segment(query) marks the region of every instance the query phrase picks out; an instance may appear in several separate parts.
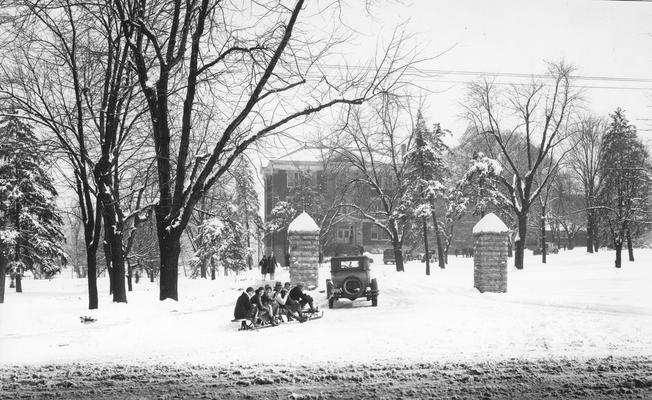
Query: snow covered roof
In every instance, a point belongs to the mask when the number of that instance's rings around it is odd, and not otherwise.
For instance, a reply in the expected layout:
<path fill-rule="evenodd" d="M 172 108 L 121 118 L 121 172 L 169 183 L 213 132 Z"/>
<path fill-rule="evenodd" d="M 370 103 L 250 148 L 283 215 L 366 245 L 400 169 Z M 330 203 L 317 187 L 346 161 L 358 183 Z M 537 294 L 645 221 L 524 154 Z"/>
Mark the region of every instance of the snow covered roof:
<path fill-rule="evenodd" d="M 288 232 L 319 232 L 320 228 L 319 227 L 309 214 L 304 211 L 291 222 L 288 228 Z"/>
<path fill-rule="evenodd" d="M 482 218 L 474 227 L 472 231 L 474 235 L 475 234 L 486 232 L 494 233 L 498 233 L 509 232 L 509 229 L 500 218 L 493 213 L 489 213 Z"/>

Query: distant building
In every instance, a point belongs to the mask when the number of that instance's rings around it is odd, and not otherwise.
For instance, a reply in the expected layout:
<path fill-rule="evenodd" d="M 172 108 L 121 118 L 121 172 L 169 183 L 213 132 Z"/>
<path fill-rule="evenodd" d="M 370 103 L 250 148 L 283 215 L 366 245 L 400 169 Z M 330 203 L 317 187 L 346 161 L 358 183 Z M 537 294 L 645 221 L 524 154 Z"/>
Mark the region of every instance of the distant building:
<path fill-rule="evenodd" d="M 326 149 L 304 147 L 275 158 L 269 159 L 268 163 L 260 169 L 264 179 L 264 221 L 268 222 L 273 208 L 281 201 L 294 202 L 297 212 L 306 211 L 321 225 L 320 215 L 309 207 L 302 209 L 302 204 L 298 203 L 294 197 L 298 187 L 306 188 L 311 187 L 317 196 L 330 206 L 334 197 L 341 188 L 345 176 L 350 177 L 353 172 L 343 163 L 333 159 Z M 322 251 L 327 255 L 348 253 L 360 251 L 382 251 L 382 249 L 391 247 L 385 232 L 370 221 L 355 215 L 347 215 L 343 212 L 326 232 L 322 232 Z M 268 255 L 273 251 L 278 263 L 286 264 L 288 246 L 286 232 L 282 230 L 268 234 L 265 239 L 265 250 Z M 368 209 L 373 208 L 375 199 L 371 191 L 358 189 L 347 195 L 346 202 Z M 309 182 L 303 182 L 308 177 Z M 392 183 L 387 179 L 387 185 Z M 336 168 L 339 172 L 335 173 Z"/>

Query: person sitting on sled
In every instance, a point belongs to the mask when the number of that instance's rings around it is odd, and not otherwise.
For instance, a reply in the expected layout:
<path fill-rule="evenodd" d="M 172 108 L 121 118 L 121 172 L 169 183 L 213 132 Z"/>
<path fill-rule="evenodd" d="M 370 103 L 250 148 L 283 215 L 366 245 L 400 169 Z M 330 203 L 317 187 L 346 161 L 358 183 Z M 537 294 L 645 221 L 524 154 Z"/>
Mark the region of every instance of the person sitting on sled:
<path fill-rule="evenodd" d="M 256 315 L 256 321 L 257 323 L 259 318 L 262 321 L 266 320 L 273 325 L 277 325 L 278 324 L 274 321 L 272 308 L 270 304 L 265 304 L 263 300 L 264 293 L 265 289 L 263 287 L 259 287 L 256 291 L 254 296 L 251 299 L 251 303 L 256 306 L 258 311 Z"/>
<path fill-rule="evenodd" d="M 295 287 L 291 289 L 288 295 L 290 299 L 291 299 L 300 303 L 302 310 L 308 304 L 310 308 L 309 312 L 316 312 L 317 308 L 313 304 L 313 298 L 302 291 L 304 287 L 303 283 L 298 283 Z"/>
<path fill-rule="evenodd" d="M 288 298 L 289 288 L 286 290 L 280 282 L 277 282 L 274 288 L 274 300 L 278 306 L 277 315 L 285 315 L 288 321 L 295 319 L 298 320 L 302 320 L 296 312 L 291 311 L 287 306 L 287 302 Z M 289 283 L 286 284 L 289 286 Z"/>
<path fill-rule="evenodd" d="M 271 314 L 272 318 L 276 318 L 278 314 L 278 309 L 279 307 L 277 303 L 274 298 L 274 294 L 271 286 L 266 284 L 264 294 L 262 297 L 262 301 L 264 306 L 269 308 L 270 306 L 272 312 Z"/>
<path fill-rule="evenodd" d="M 238 298 L 235 306 L 234 313 L 234 319 L 254 319 L 255 311 L 250 299 L 254 294 L 254 290 L 252 287 L 248 287 Z M 245 328 L 246 326 L 246 322 L 242 320 L 242 327 Z"/>
<path fill-rule="evenodd" d="M 288 294 L 288 298 L 291 303 L 298 305 L 298 311 L 300 316 L 303 316 L 302 313 L 306 305 L 310 306 L 309 312 L 313 313 L 317 311 L 317 309 L 313 304 L 313 298 L 302 291 L 304 286 L 302 283 L 298 283 L 295 287 L 290 290 Z"/>

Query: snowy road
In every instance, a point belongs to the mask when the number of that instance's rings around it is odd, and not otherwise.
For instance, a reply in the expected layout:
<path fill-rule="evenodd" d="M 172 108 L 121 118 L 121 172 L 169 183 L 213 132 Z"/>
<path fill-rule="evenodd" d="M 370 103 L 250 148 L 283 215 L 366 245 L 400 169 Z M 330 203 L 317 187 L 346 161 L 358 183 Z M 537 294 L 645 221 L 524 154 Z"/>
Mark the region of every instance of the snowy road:
<path fill-rule="evenodd" d="M 283 366 L 278 364 L 211 367 L 186 364 L 137 366 L 82 364 L 0 368 L 0 399 L 28 398 L 33 399 L 59 398 L 72 399 L 254 399 L 395 399 L 434 398 L 467 399 L 536 399 L 547 398 L 606 399 L 643 399 L 652 397 L 652 360 L 638 357 L 577 360 L 564 359 L 531 361 L 512 360 L 500 362 L 468 363 L 424 363 L 412 364 L 394 363 L 308 366 L 304 368 Z"/>

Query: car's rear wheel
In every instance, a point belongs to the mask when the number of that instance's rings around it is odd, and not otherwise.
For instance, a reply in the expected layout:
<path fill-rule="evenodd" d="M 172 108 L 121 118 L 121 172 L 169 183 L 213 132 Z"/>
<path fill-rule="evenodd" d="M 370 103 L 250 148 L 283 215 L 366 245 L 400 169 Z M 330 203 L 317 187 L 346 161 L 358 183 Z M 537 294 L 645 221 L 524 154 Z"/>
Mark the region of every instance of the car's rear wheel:
<path fill-rule="evenodd" d="M 365 288 L 361 279 L 356 276 L 350 276 L 345 278 L 342 284 L 342 291 L 350 297 L 356 298 L 361 295 Z"/>
<path fill-rule="evenodd" d="M 335 298 L 331 297 L 328 301 L 328 305 L 329 309 L 332 309 L 334 306 Z"/>
<path fill-rule="evenodd" d="M 377 295 L 371 298 L 371 302 L 373 307 L 377 307 L 378 303 L 378 299 Z"/>

